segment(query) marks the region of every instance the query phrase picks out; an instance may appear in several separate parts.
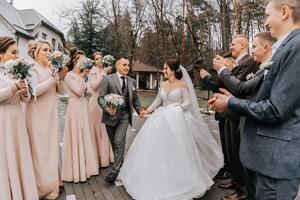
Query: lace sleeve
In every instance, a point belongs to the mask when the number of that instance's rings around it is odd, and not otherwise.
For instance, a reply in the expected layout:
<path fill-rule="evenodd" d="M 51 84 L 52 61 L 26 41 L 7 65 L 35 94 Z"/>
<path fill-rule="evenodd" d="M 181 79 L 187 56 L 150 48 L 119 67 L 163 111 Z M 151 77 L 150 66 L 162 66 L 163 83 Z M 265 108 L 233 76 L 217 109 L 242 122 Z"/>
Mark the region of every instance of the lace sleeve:
<path fill-rule="evenodd" d="M 182 89 L 182 102 L 181 106 L 183 109 L 184 110 L 185 110 L 189 107 L 191 103 L 190 101 L 190 97 L 189 93 L 187 89 Z"/>
<path fill-rule="evenodd" d="M 160 95 L 160 90 L 162 89 L 159 89 L 158 93 L 155 99 L 151 105 L 152 106 L 149 106 L 147 110 L 149 113 L 153 112 L 153 110 L 155 110 L 162 102 Z"/>

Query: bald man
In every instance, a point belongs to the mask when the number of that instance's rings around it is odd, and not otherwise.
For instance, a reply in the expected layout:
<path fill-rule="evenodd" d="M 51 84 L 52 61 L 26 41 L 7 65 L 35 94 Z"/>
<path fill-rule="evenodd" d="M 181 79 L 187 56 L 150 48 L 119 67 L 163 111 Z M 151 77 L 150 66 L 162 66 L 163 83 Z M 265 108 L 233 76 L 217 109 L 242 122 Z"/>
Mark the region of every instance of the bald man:
<path fill-rule="evenodd" d="M 245 189 L 245 179 L 244 170 L 239 157 L 240 137 L 239 130 L 240 118 L 227 117 L 225 120 L 225 136 L 227 152 L 229 163 L 229 170 L 232 176 L 232 182 L 218 185 L 223 189 L 236 189 L 234 193 L 231 194 L 224 197 L 224 200 L 231 199 L 243 199 L 247 198 Z M 243 82 L 246 81 L 247 75 L 252 73 L 255 74 L 258 69 L 259 65 L 258 63 L 254 62 L 253 57 L 249 55 L 249 44 L 248 40 L 245 36 L 241 35 L 236 35 L 232 40 L 230 47 L 231 54 L 235 59 L 235 64 L 231 70 L 226 66 L 226 62 L 223 57 L 217 56 L 213 59 L 214 68 L 218 73 L 220 82 L 224 84 L 228 82 L 232 76 Z M 229 91 L 237 96 L 238 96 L 237 91 Z"/>

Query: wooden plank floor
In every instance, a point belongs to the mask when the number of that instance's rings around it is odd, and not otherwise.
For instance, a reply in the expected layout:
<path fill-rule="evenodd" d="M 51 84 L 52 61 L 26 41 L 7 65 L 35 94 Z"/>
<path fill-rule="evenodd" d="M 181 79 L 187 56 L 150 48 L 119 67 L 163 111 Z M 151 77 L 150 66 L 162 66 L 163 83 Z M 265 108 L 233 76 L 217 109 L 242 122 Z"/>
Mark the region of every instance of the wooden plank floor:
<path fill-rule="evenodd" d="M 124 187 L 122 186 L 117 187 L 114 185 L 109 184 L 104 181 L 105 176 L 110 172 L 110 168 L 100 169 L 100 174 L 91 178 L 85 183 L 64 183 L 65 191 L 59 196 L 58 200 L 113 200 L 133 200 L 127 193 Z M 133 140 L 143 124 L 144 120 L 140 120 L 136 115 L 134 118 L 134 123 L 133 127 L 129 127 L 127 134 L 126 143 L 126 152 L 127 152 Z M 201 199 L 206 200 L 212 200 L 219 199 L 227 193 L 214 185 L 211 190 Z M 61 103 L 59 107 L 60 113 L 60 140 L 62 146 L 63 132 L 63 127 L 66 111 L 66 105 Z M 217 125 L 212 115 L 206 117 L 208 123 L 211 128 L 213 133 L 218 141 L 219 141 L 218 133 L 217 129 Z"/>
<path fill-rule="evenodd" d="M 100 174 L 89 179 L 84 183 L 75 183 L 77 184 L 69 183 L 64 183 L 65 191 L 56 199 L 61 200 L 133 200 L 127 193 L 124 187 L 122 186 L 117 187 L 114 185 L 109 184 L 104 181 L 105 176 L 110 172 L 110 167 L 100 170 Z M 226 182 L 229 180 L 220 181 L 216 180 L 216 183 L 212 187 L 200 200 L 218 200 L 225 196 L 228 193 L 233 192 L 229 190 L 223 190 L 217 187 L 218 184 Z M 134 121 L 133 128 L 129 127 L 127 134 L 126 143 L 126 152 L 127 152 L 133 140 L 140 129 L 144 121 L 135 116 Z M 216 121 L 214 119 L 213 115 L 203 115 L 211 130 L 213 135 L 216 139 L 220 145 L 220 141 L 218 129 Z M 60 120 L 61 124 L 60 129 L 61 134 L 60 139 L 62 144 L 64 118 L 66 109 L 66 105 L 60 103 Z M 300 200 L 298 197 L 297 200 Z"/>

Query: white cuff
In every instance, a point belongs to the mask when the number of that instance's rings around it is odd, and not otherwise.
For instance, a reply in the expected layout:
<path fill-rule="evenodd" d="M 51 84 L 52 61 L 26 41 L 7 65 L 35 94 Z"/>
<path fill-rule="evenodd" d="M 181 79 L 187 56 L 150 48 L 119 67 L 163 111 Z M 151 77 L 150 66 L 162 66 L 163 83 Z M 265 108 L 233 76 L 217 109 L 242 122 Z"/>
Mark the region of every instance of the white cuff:
<path fill-rule="evenodd" d="M 225 69 L 227 68 L 224 64 L 223 68 L 222 66 L 220 70 L 218 70 L 218 74 L 220 77 L 221 72 Z"/>

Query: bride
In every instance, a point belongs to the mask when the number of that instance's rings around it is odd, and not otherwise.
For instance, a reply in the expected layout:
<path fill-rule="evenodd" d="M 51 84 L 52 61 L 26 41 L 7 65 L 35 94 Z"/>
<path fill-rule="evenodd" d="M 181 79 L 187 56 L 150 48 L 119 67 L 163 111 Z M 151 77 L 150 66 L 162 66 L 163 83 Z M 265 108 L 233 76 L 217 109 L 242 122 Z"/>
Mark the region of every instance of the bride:
<path fill-rule="evenodd" d="M 174 59 L 169 59 L 164 66 L 164 75 L 168 80 L 163 83 L 156 98 L 150 107 L 141 114 L 145 115 L 154 112 L 146 121 L 132 144 L 121 169 L 118 178 L 122 183 L 128 192 L 134 199 L 141 200 L 186 200 L 203 196 L 208 189 L 214 184 L 212 179 L 223 165 L 223 156 L 219 147 L 211 134 L 207 125 L 201 116 L 195 92 L 190 78 L 186 70 Z M 163 106 L 156 109 L 162 103 Z"/>

